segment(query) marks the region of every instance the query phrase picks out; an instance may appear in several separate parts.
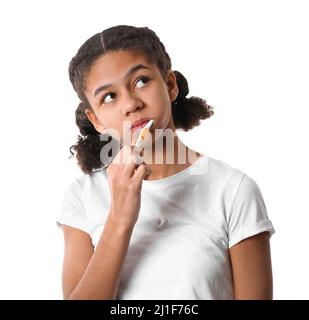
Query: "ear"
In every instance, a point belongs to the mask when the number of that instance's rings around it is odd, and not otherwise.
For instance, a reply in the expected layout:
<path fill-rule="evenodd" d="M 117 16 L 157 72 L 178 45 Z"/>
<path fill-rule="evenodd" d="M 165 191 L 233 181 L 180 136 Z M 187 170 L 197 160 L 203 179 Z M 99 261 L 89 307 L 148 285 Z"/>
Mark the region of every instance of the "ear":
<path fill-rule="evenodd" d="M 102 133 L 106 133 L 106 129 L 105 128 L 101 123 L 95 114 L 92 110 L 87 108 L 85 111 L 85 113 L 88 119 L 93 125 L 98 132 Z"/>
<path fill-rule="evenodd" d="M 179 91 L 178 85 L 177 84 L 177 80 L 175 74 L 172 70 L 168 70 L 167 83 L 168 91 L 171 102 L 175 101 L 178 95 Z"/>

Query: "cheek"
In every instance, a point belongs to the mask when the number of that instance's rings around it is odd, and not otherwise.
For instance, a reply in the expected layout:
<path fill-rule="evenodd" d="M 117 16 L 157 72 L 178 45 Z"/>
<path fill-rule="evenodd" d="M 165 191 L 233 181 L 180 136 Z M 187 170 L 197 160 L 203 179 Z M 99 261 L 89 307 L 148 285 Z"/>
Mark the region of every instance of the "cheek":
<path fill-rule="evenodd" d="M 156 115 L 160 117 L 168 117 L 168 116 L 171 112 L 171 104 L 168 93 L 164 88 L 157 86 L 159 87 L 156 87 L 148 94 L 147 99 L 147 104 L 152 107 L 151 108 L 154 116 Z"/>
<path fill-rule="evenodd" d="M 162 125 L 162 127 L 165 127 L 170 120 L 171 114 L 171 103 L 169 99 L 169 97 L 163 96 L 162 96 L 160 100 L 157 102 L 156 106 L 156 110 L 157 116 L 161 119 Z"/>
<path fill-rule="evenodd" d="M 156 101 L 157 103 L 164 104 L 168 103 L 170 101 L 168 93 L 167 88 L 160 84 L 161 85 L 155 85 L 152 90 L 151 89 L 149 93 L 149 97 L 152 101 Z"/>
<path fill-rule="evenodd" d="M 106 131 L 107 134 L 112 134 L 110 135 L 114 136 L 114 132 L 115 130 L 118 134 L 118 135 L 122 133 L 119 130 L 120 127 L 122 129 L 120 122 L 119 117 L 115 116 L 115 114 L 111 112 L 106 112 L 106 110 L 97 110 L 96 114 L 99 121 L 103 126 Z"/>

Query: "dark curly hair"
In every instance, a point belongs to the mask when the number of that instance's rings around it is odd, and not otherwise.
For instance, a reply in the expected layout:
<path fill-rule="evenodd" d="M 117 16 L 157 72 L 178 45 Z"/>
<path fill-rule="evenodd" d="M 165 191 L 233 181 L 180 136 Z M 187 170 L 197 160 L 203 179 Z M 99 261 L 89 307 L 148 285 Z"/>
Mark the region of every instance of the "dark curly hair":
<path fill-rule="evenodd" d="M 133 50 L 142 54 L 158 67 L 163 78 L 166 79 L 169 70 L 171 70 L 171 62 L 170 58 L 158 36 L 152 30 L 147 27 L 137 27 L 125 25 L 117 25 L 109 28 L 90 37 L 79 49 L 76 54 L 71 60 L 69 66 L 69 77 L 74 89 L 81 100 L 75 112 L 76 120 L 76 124 L 79 128 L 81 135 L 78 135 L 77 142 L 70 147 L 71 157 L 74 156 L 72 149 L 77 153 L 78 164 L 83 172 L 90 175 L 95 169 L 101 168 L 105 165 L 100 157 L 100 152 L 103 146 L 114 139 L 109 135 L 103 142 L 100 138 L 101 133 L 97 132 L 85 113 L 86 108 L 92 109 L 84 93 L 85 87 L 84 80 L 91 67 L 100 56 L 110 51 L 123 50 Z M 177 81 L 179 92 L 176 100 L 172 102 L 172 113 L 173 119 L 176 129 L 181 129 L 187 131 L 200 124 L 200 120 L 208 118 L 213 115 L 213 108 L 207 104 L 205 100 L 194 96 L 186 98 L 189 92 L 188 82 L 184 76 L 178 71 L 174 71 Z"/>

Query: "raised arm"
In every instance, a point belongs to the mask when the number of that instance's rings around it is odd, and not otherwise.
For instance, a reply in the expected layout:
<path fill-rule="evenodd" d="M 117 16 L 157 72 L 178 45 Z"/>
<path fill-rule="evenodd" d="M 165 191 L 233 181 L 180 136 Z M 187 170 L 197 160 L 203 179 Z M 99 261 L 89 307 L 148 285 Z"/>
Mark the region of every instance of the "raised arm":
<path fill-rule="evenodd" d="M 135 151 L 131 153 L 131 147 L 124 146 L 119 152 L 107 170 L 111 195 L 111 207 L 105 222 L 104 228 L 94 251 L 90 236 L 85 232 L 63 224 L 65 244 L 63 270 L 63 291 L 64 299 L 115 299 L 117 295 L 122 268 L 126 255 L 133 229 L 138 218 L 141 204 L 141 197 L 142 181 L 149 176 L 150 171 L 146 164 L 138 161 L 138 155 Z M 125 161 L 118 161 L 122 156 Z"/>
<path fill-rule="evenodd" d="M 64 299 L 116 299 L 121 272 L 123 264 L 127 251 L 133 227 L 126 227 L 111 220 L 109 215 L 95 251 L 94 252 L 90 236 L 86 233 L 78 229 L 63 225 L 63 229 L 65 242 L 64 258 L 62 279 L 63 295 Z"/>

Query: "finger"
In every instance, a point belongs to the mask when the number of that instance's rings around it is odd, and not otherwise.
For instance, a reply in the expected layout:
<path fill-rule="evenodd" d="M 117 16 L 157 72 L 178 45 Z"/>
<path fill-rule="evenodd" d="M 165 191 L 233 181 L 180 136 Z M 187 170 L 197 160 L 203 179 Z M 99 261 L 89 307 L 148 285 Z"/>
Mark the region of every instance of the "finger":
<path fill-rule="evenodd" d="M 137 147 L 131 145 L 129 146 L 125 146 L 120 156 L 121 156 L 121 159 L 124 164 L 127 164 L 132 162 L 132 159 L 134 159 L 137 164 L 142 163 L 141 156 L 140 158 L 141 149 Z M 131 156 L 134 155 L 134 157 Z M 140 161 L 137 161 L 138 160 Z"/>
<path fill-rule="evenodd" d="M 142 157 L 136 154 L 132 154 L 132 164 L 128 165 L 127 166 L 126 171 L 127 169 L 131 177 L 133 176 L 140 165 L 146 165 L 146 164 Z"/>
<path fill-rule="evenodd" d="M 144 149 L 141 147 L 132 145 L 131 147 L 133 152 L 138 153 L 136 154 L 141 154 L 141 151 Z"/>
<path fill-rule="evenodd" d="M 138 154 L 139 150 L 132 146 L 127 146 L 125 150 L 124 149 L 123 162 L 124 162 L 122 168 L 121 166 L 122 173 L 123 171 L 126 176 L 132 177 L 134 173 L 138 166 L 145 163 L 144 159 Z"/>
<path fill-rule="evenodd" d="M 148 176 L 152 173 L 151 169 L 145 164 L 142 164 L 137 167 L 133 176 L 132 179 L 140 183 L 143 179 L 147 180 Z"/>
<path fill-rule="evenodd" d="M 115 164 L 120 165 L 118 166 L 122 168 L 126 163 L 130 162 L 129 159 L 131 157 L 132 151 L 130 147 L 131 146 L 124 145 L 123 146 L 117 154 L 114 159 L 112 163 Z"/>

